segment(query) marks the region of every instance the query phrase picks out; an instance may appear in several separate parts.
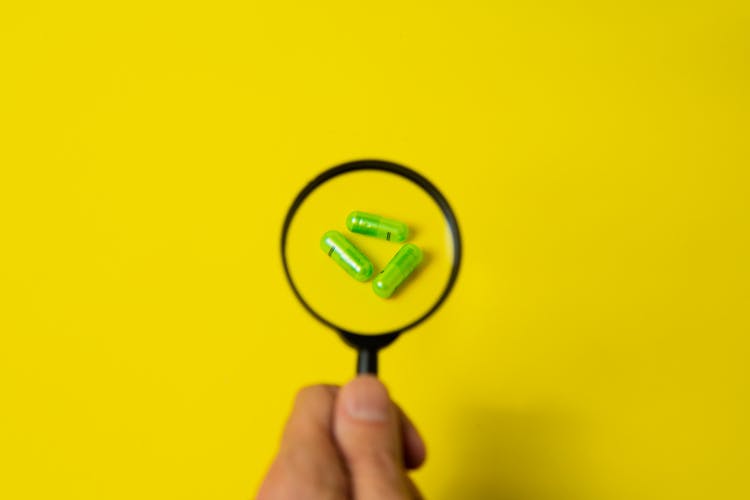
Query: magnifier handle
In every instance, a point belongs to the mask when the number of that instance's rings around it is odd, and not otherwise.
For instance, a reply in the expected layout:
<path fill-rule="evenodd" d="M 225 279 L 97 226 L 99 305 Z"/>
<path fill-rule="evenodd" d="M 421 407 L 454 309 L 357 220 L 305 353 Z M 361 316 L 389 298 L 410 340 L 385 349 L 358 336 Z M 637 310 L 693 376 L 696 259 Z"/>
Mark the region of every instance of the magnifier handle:
<path fill-rule="evenodd" d="M 357 375 L 368 374 L 377 375 L 378 369 L 378 349 L 368 349 L 364 348 L 358 350 L 357 365 Z"/>

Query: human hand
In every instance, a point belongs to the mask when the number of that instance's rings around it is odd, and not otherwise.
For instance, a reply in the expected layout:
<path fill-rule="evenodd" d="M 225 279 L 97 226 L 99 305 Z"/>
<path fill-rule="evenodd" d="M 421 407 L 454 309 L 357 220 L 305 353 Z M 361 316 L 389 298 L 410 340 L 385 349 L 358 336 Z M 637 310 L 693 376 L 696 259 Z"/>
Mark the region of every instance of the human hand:
<path fill-rule="evenodd" d="M 425 445 L 412 423 L 396 404 L 392 402 L 384 385 L 375 377 L 366 375 L 358 377 L 342 388 L 320 385 L 304 388 L 298 393 L 292 413 L 286 425 L 279 451 L 258 493 L 258 500 L 326 499 L 387 500 L 418 499 L 422 497 L 406 472 L 410 469 L 416 469 L 424 462 L 426 454 Z"/>

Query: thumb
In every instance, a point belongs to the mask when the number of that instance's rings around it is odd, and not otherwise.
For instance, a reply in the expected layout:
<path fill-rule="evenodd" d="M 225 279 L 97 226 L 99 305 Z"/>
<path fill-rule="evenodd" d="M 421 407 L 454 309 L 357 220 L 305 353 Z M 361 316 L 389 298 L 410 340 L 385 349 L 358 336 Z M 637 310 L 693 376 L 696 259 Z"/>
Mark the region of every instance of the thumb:
<path fill-rule="evenodd" d="M 358 500 L 383 499 L 401 499 L 410 497 L 411 486 L 405 472 L 402 440 L 401 421 L 397 408 L 392 402 L 384 385 L 374 376 L 360 376 L 342 388 L 338 394 L 333 428 L 336 441 L 350 472 L 353 497 Z"/>

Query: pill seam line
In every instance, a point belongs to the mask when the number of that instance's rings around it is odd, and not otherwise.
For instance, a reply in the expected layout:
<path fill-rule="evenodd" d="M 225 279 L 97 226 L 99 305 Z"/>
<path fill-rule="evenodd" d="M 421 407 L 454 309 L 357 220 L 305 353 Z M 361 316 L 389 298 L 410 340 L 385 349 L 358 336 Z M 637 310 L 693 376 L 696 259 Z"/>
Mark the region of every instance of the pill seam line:
<path fill-rule="evenodd" d="M 331 248 L 328 253 L 329 258 L 330 257 L 334 251 L 335 249 L 335 247 L 331 247 Z"/>

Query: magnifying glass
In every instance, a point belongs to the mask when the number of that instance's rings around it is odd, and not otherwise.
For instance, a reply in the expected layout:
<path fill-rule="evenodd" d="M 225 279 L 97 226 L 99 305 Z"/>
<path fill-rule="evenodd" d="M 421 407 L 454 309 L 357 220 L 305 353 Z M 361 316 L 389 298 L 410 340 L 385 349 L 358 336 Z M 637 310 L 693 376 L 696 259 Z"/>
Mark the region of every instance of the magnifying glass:
<path fill-rule="evenodd" d="M 358 160 L 330 168 L 313 179 L 297 195 L 286 214 L 281 235 L 281 257 L 287 280 L 297 299 L 312 316 L 338 333 L 343 340 L 357 351 L 357 373 L 378 374 L 378 351 L 389 345 L 404 332 L 419 325 L 436 312 L 450 294 L 458 275 L 462 251 L 459 229 L 455 214 L 444 196 L 428 179 L 411 169 L 395 163 L 378 160 Z M 392 295 L 382 293 L 382 285 L 402 263 L 405 253 L 410 255 L 407 272 L 403 272 L 396 281 L 397 287 Z"/>

